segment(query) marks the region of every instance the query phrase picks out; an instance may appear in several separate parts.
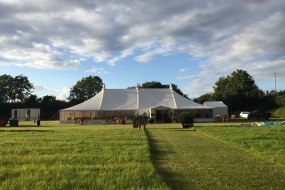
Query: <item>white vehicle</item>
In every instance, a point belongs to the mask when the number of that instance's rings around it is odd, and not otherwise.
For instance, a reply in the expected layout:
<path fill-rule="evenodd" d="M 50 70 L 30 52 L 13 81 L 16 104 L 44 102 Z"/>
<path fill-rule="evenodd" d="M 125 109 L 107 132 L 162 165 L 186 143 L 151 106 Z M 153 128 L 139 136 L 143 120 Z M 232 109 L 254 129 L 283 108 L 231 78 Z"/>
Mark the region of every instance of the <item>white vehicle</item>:
<path fill-rule="evenodd" d="M 250 112 L 247 112 L 245 111 L 240 113 L 240 117 L 243 118 L 248 119 L 248 116 Z"/>

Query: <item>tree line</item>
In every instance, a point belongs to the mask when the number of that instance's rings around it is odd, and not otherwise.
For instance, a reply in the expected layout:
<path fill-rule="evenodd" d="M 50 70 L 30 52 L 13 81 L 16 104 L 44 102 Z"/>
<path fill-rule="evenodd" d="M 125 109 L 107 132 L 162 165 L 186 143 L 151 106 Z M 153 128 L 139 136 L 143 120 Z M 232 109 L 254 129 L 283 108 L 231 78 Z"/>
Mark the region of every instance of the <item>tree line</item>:
<path fill-rule="evenodd" d="M 277 91 L 267 91 L 265 92 L 258 88 L 252 76 L 243 70 L 237 70 L 226 76 L 220 77 L 213 87 L 214 92 L 204 94 L 199 97 L 193 100 L 199 103 L 203 103 L 205 101 L 222 101 L 228 106 L 230 114 L 239 114 L 239 112 L 244 111 L 262 110 L 272 112 L 274 116 L 285 117 L 285 109 L 284 111 L 285 103 L 285 91 L 275 92 Z M 276 114 L 276 111 L 281 113 L 282 108 L 284 110 L 282 114 Z"/>
<path fill-rule="evenodd" d="M 38 97 L 33 94 L 34 85 L 28 80 L 27 76 L 19 75 L 14 77 L 5 74 L 0 76 L 0 115 L 4 115 L 6 117 L 10 117 L 11 109 L 16 108 L 41 108 L 41 119 L 58 119 L 58 110 L 72 106 L 82 102 L 94 96 L 102 90 L 104 84 L 101 78 L 97 76 L 91 76 L 85 77 L 78 81 L 71 88 L 69 96 L 66 100 L 58 100 L 55 96 L 49 95 L 42 97 Z M 194 101 L 202 104 L 205 101 L 223 101 L 229 108 L 231 114 L 240 112 L 241 111 L 250 111 L 260 109 L 267 111 L 271 111 L 277 114 L 277 116 L 281 116 L 285 117 L 285 91 L 275 92 L 276 91 L 265 92 L 259 89 L 254 80 L 253 77 L 243 70 L 237 70 L 226 76 L 220 77 L 213 87 L 214 92 L 201 95 L 200 97 L 194 98 Z M 157 81 L 152 81 L 127 88 L 169 88 L 170 84 L 163 84 Z M 189 97 L 181 91 L 176 84 L 171 84 L 173 90 L 187 98 Z"/>
<path fill-rule="evenodd" d="M 104 84 L 101 78 L 97 76 L 91 76 L 85 77 L 78 81 L 77 81 L 75 85 L 71 87 L 70 93 L 66 100 L 58 100 L 55 96 L 47 95 L 42 97 L 38 97 L 33 94 L 34 85 L 28 80 L 27 76 L 20 75 L 13 77 L 9 75 L 0 75 L 0 115 L 7 118 L 11 117 L 11 110 L 15 108 L 41 108 L 41 118 L 47 120 L 54 119 L 58 119 L 59 114 L 59 110 L 75 105 L 89 99 L 94 96 L 102 90 Z M 157 81 L 152 81 L 150 82 L 146 82 L 140 85 L 127 88 L 169 88 L 169 85 L 163 84 Z M 183 96 L 187 97 L 187 95 L 183 94 L 176 84 L 172 84 L 172 89 Z"/>
<path fill-rule="evenodd" d="M 70 94 L 67 101 L 63 100 L 58 100 L 55 96 L 51 95 L 47 95 L 42 97 L 38 97 L 33 94 L 34 85 L 28 80 L 27 76 L 19 75 L 14 77 L 5 74 L 0 76 L 0 115 L 7 118 L 11 117 L 11 109 L 18 108 L 41 108 L 41 119 L 58 119 L 59 110 L 72 106 L 90 98 L 95 95 L 102 89 L 103 83 L 101 78 L 97 76 L 91 76 L 84 78 L 76 83 L 70 90 Z"/>

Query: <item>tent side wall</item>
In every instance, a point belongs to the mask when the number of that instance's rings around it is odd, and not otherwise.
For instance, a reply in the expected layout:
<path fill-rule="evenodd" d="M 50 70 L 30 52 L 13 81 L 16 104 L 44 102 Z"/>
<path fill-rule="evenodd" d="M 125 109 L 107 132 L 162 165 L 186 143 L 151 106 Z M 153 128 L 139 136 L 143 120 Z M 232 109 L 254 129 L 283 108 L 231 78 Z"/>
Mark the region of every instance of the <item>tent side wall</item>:
<path fill-rule="evenodd" d="M 228 108 L 226 107 L 215 107 L 213 110 L 213 114 L 214 116 L 218 115 L 222 116 L 220 115 L 228 115 Z"/>
<path fill-rule="evenodd" d="M 183 112 L 188 112 L 193 113 L 195 118 L 213 118 L 213 109 L 177 109 L 179 110 L 175 110 L 175 116 L 177 117 Z"/>
<path fill-rule="evenodd" d="M 131 119 L 138 113 L 142 114 L 146 112 L 149 117 L 150 115 L 149 110 L 124 110 L 106 111 L 108 110 L 102 111 L 97 111 L 99 110 L 93 111 L 79 111 L 61 110 L 60 113 L 60 123 L 79 123 L 83 120 L 87 122 L 109 123 L 112 123 L 113 120 L 117 118 L 126 118 Z M 169 117 L 174 117 L 174 119 L 177 119 L 179 115 L 183 112 L 189 112 L 193 113 L 195 117 L 195 121 L 200 122 L 204 122 L 213 121 L 213 109 L 174 109 L 176 110 L 172 110 L 170 114 L 169 112 Z M 154 112 L 154 117 L 156 117 L 155 111 L 154 110 L 150 113 Z"/>
<path fill-rule="evenodd" d="M 214 120 L 213 113 L 213 109 L 183 109 L 179 110 L 175 110 L 175 115 L 177 119 L 179 115 L 183 112 L 189 112 L 194 114 L 194 121 L 197 122 L 213 122 Z"/>
<path fill-rule="evenodd" d="M 135 110 L 122 110 L 110 111 L 104 110 L 106 111 L 100 110 L 93 110 L 87 111 L 81 110 L 83 111 L 78 110 L 74 111 L 66 110 L 61 110 L 60 113 L 60 123 L 72 123 L 83 120 L 89 122 L 89 121 L 92 122 L 100 121 L 100 123 L 111 123 L 114 118 L 131 118 L 135 116 L 136 112 Z"/>

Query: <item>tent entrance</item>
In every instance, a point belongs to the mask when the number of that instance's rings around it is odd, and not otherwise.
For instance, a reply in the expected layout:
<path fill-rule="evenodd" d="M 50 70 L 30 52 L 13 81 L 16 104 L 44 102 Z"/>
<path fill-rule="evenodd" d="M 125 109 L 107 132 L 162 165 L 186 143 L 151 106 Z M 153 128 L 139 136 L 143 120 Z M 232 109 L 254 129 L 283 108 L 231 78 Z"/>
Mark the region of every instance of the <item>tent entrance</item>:
<path fill-rule="evenodd" d="M 155 112 L 155 117 L 156 123 L 169 123 L 173 120 L 171 118 L 172 114 L 172 111 L 173 113 L 172 109 L 171 109 L 164 107 L 156 107 L 158 108 L 154 108 Z"/>

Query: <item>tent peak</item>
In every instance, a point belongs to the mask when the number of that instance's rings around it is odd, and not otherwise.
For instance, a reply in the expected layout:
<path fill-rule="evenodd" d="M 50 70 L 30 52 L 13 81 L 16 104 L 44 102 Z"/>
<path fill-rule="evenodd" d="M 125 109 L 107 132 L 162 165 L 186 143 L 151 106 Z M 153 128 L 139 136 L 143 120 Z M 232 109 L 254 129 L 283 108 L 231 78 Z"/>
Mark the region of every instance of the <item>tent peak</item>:
<path fill-rule="evenodd" d="M 173 90 L 173 87 L 171 82 L 169 85 L 169 89 L 172 90 Z"/>
<path fill-rule="evenodd" d="M 139 83 L 137 83 L 136 88 L 137 91 L 139 88 Z"/>

